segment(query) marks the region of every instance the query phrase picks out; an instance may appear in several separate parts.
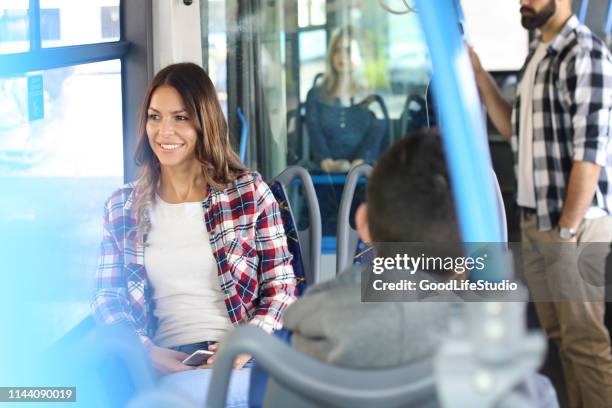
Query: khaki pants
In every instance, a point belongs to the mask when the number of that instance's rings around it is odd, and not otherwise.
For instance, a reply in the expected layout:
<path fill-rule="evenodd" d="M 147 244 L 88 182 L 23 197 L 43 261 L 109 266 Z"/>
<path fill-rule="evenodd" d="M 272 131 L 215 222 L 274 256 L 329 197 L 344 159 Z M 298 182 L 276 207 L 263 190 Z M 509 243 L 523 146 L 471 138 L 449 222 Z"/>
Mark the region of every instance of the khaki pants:
<path fill-rule="evenodd" d="M 609 333 L 604 323 L 604 312 L 605 308 L 603 279 L 605 255 L 600 252 L 595 256 L 587 257 L 592 267 L 591 277 L 585 280 L 578 270 L 576 260 L 571 258 L 577 251 L 559 250 L 551 259 L 550 252 L 561 246 L 570 244 L 552 245 L 561 241 L 556 230 L 542 232 L 537 230 L 536 215 L 523 215 L 521 224 L 524 271 L 533 298 L 540 323 L 550 339 L 556 342 L 559 349 L 569 396 L 570 407 L 612 407 L 612 362 Z M 595 242 L 610 243 L 612 239 L 612 216 L 605 216 L 594 220 L 584 220 L 578 230 L 578 249 L 583 243 Z"/>

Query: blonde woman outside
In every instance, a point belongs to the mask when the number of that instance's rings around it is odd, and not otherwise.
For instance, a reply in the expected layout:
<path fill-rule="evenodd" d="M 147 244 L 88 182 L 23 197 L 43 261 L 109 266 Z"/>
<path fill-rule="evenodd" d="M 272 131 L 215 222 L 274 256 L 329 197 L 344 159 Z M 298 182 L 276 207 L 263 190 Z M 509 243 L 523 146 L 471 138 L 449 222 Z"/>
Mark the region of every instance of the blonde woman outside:
<path fill-rule="evenodd" d="M 361 51 L 356 33 L 351 26 L 338 28 L 333 34 L 330 39 L 326 56 L 325 72 L 321 82 L 308 92 L 306 104 L 306 124 L 312 147 L 312 159 L 325 172 L 346 172 L 354 165 L 364 162 L 373 162 L 381 152 L 385 130 L 383 121 L 377 121 L 375 116 L 367 107 L 372 101 L 367 98 L 369 92 L 362 71 L 363 63 Z"/>

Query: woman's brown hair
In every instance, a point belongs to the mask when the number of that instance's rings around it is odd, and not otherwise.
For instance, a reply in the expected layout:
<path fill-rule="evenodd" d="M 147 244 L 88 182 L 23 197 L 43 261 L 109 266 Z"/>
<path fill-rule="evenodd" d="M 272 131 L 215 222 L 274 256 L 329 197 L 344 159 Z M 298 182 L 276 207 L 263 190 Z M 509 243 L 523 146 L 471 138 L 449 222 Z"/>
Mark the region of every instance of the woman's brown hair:
<path fill-rule="evenodd" d="M 136 185 L 136 192 L 134 206 L 137 216 L 137 237 L 140 242 L 149 231 L 151 227 L 146 213 L 154 201 L 160 178 L 160 164 L 149 143 L 146 131 L 149 105 L 153 94 L 159 87 L 164 85 L 173 87 L 181 96 L 185 108 L 195 127 L 198 136 L 196 141 L 195 156 L 202 167 L 202 172 L 207 184 L 217 189 L 223 189 L 229 183 L 233 182 L 239 173 L 246 169 L 230 144 L 228 126 L 219 103 L 215 87 L 204 69 L 193 63 L 179 63 L 167 66 L 157 73 L 147 88 L 139 113 L 139 128 L 135 154 L 136 164 L 141 167 L 141 173 Z"/>

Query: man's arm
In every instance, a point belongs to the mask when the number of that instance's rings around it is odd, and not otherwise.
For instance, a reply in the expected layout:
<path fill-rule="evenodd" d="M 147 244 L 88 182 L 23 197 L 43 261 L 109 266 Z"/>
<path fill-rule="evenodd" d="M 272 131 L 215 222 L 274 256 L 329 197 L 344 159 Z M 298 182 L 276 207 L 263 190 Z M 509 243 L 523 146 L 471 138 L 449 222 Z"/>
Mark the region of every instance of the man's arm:
<path fill-rule="evenodd" d="M 612 109 L 612 96 L 610 92 L 612 85 L 612 65 L 606 50 L 594 49 L 581 49 L 567 67 L 565 86 L 571 103 L 569 109 L 572 115 L 573 163 L 568 184 L 564 205 L 559 223 L 559 227 L 571 228 L 576 229 L 593 200 L 602 166 L 609 166 L 608 152 L 610 128 L 610 113 Z"/>
<path fill-rule="evenodd" d="M 568 188 L 561 217 L 559 221 L 559 227 L 569 228 L 576 230 L 593 200 L 598 181 L 601 168 L 599 165 L 593 163 L 581 161 L 574 161 L 570 175 Z"/>
<path fill-rule="evenodd" d="M 491 120 L 498 131 L 506 138 L 510 138 L 512 134 L 511 116 L 512 112 L 512 106 L 504 99 L 493 78 L 482 66 L 478 57 L 470 46 L 468 49 L 472 63 L 479 92 Z"/>

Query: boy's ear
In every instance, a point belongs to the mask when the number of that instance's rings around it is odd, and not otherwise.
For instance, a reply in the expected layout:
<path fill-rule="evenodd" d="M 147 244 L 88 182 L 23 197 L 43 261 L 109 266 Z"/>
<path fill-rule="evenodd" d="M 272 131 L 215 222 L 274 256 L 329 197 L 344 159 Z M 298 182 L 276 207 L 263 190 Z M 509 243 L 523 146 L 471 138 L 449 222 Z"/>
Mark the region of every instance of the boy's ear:
<path fill-rule="evenodd" d="M 358 234 L 360 238 L 363 242 L 367 244 L 371 244 L 372 242 L 369 227 L 367 215 L 367 204 L 363 202 L 358 208 L 355 214 L 355 222 Z"/>

